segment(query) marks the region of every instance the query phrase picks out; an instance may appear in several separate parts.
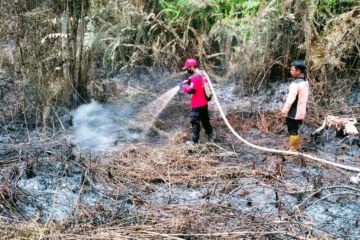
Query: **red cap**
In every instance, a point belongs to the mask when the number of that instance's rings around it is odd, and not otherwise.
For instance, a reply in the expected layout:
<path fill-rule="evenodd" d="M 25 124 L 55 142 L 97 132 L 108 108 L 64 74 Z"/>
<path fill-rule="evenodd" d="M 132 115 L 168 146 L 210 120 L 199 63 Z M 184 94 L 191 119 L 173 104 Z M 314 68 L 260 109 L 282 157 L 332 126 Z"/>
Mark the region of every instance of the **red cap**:
<path fill-rule="evenodd" d="M 198 65 L 197 61 L 194 59 L 187 59 L 185 62 L 184 66 L 183 66 L 182 70 L 187 70 L 189 68 L 193 67 L 197 67 Z"/>

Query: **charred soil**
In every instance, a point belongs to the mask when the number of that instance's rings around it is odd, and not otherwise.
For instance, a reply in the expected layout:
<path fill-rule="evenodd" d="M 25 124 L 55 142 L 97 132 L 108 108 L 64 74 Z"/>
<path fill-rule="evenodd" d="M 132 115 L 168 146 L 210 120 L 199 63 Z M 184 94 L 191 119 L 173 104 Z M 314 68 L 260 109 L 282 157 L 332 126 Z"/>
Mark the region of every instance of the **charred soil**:
<path fill-rule="evenodd" d="M 2 126 L 0 138 L 0 221 L 3 239 L 75 239 L 90 238 L 99 239 L 301 239 L 307 238 L 326 239 L 340 238 L 355 239 L 360 237 L 360 186 L 348 182 L 353 173 L 300 158 L 260 152 L 240 142 L 233 136 L 217 113 L 215 105 L 210 102 L 211 120 L 215 130 L 215 142 L 207 143 L 202 137 L 199 145 L 191 146 L 184 144 L 190 136 L 188 98 L 178 94 L 161 113 L 152 130 L 140 138 L 127 138 L 120 134 L 123 128 L 116 128 L 112 131 L 100 132 L 108 136 L 116 132 L 110 151 L 84 152 L 74 134 L 76 126 L 54 124 L 45 133 L 18 121 L 8 122 Z M 279 149 L 287 149 L 287 135 L 285 127 L 278 114 L 286 89 L 286 84 L 277 83 L 252 96 L 240 95 L 234 83 L 224 82 L 216 85 L 229 121 L 242 137 L 258 145 Z M 360 167 L 359 137 L 337 137 L 335 130 L 329 129 L 319 137 L 313 139 L 310 135 L 320 122 L 311 108 L 310 115 L 302 128 L 303 144 L 302 151 L 339 163 Z M 103 108 L 113 122 L 103 122 L 102 126 L 125 125 L 145 103 L 156 99 L 158 91 L 150 86 L 138 85 L 139 79 L 159 78 L 141 74 L 125 85 L 120 76 L 110 82 L 122 91 L 106 97 L 113 106 Z M 126 133 L 143 133 L 141 128 L 126 127 Z M 67 110 L 59 119 L 68 119 L 71 114 Z M 88 121 L 94 115 L 85 115 Z M 104 116 L 104 111 L 94 114 Z M 164 82 L 169 75 L 162 78 Z"/>

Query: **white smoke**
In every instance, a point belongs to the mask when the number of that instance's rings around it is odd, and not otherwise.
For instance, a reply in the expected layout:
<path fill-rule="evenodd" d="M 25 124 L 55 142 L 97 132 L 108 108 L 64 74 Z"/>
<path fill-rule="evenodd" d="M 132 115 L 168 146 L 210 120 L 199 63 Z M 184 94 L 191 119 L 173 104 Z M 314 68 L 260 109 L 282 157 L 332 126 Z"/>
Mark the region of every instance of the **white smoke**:
<path fill-rule="evenodd" d="M 79 106 L 73 113 L 73 122 L 74 134 L 80 147 L 83 152 L 94 154 L 104 151 L 110 151 L 114 149 L 118 141 L 124 142 L 128 141 L 132 141 L 140 137 L 139 133 L 129 131 L 130 125 L 129 127 L 128 120 L 132 114 L 132 108 L 128 106 L 123 107 L 122 109 L 106 104 L 102 104 L 92 100 L 90 103 Z"/>
<path fill-rule="evenodd" d="M 79 106 L 73 113 L 73 125 L 75 137 L 82 152 L 94 154 L 104 151 L 110 151 L 115 149 L 115 147 L 119 147 L 119 143 L 133 142 L 144 138 L 149 129 L 152 127 L 161 111 L 167 106 L 169 102 L 176 94 L 179 90 L 178 85 L 163 94 L 152 102 L 142 108 L 135 114 L 134 109 L 131 105 L 113 106 L 109 104 L 102 104 L 92 100 L 90 103 Z"/>

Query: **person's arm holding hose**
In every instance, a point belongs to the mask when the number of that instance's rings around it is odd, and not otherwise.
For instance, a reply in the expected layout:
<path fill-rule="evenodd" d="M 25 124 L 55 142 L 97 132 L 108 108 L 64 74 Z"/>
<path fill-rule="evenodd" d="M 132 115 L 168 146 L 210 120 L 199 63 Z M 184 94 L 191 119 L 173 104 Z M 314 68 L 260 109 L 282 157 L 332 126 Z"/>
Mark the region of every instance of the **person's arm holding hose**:
<path fill-rule="evenodd" d="M 189 80 L 184 80 L 183 82 L 179 83 L 179 86 L 185 94 L 193 94 L 197 91 L 194 89 L 194 85 L 191 81 L 191 79 L 187 79 Z"/>

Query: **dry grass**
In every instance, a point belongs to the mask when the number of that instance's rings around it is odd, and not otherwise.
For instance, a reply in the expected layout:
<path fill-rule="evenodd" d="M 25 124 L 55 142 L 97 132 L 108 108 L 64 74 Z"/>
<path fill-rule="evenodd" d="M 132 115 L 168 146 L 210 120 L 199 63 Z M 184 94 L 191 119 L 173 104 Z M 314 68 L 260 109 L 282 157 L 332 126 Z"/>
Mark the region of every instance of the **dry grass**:
<path fill-rule="evenodd" d="M 101 156 L 89 158 L 80 158 L 65 162 L 69 167 L 80 169 L 83 177 L 80 195 L 88 191 L 98 191 L 96 185 L 108 186 L 100 192 L 116 203 L 114 208 L 108 209 L 100 203 L 90 207 L 80 203 L 76 204 L 77 213 L 64 220 L 44 223 L 36 216 L 24 221 L 21 211 L 16 208 L 16 204 L 26 198 L 25 194 L 9 183 L 1 183 L 0 208 L 3 217 L 1 223 L 4 239 L 116 239 L 230 239 L 249 238 L 264 239 L 275 238 L 298 239 L 331 239 L 331 236 L 315 228 L 313 224 L 306 222 L 303 212 L 289 209 L 286 204 L 273 199 L 263 202 L 254 202 L 250 204 L 276 204 L 277 210 L 274 214 L 258 211 L 241 213 L 228 199 L 232 196 L 239 196 L 240 200 L 251 193 L 242 189 L 237 182 L 241 179 L 256 179 L 257 186 L 266 186 L 279 193 L 308 196 L 307 201 L 315 194 L 310 190 L 304 190 L 267 169 L 268 164 L 258 163 L 250 168 L 251 163 L 241 162 L 241 152 L 236 153 L 221 144 L 202 144 L 197 147 L 188 147 L 180 144 L 185 137 L 185 133 L 178 133 L 164 146 L 137 144 L 125 144 L 115 153 L 110 156 Z M 234 114 L 230 119 L 240 131 L 247 131 L 257 125 L 262 132 L 280 131 L 276 126 L 279 120 L 272 114 L 268 113 L 245 121 L 239 121 Z M 176 188 L 193 189 L 204 189 L 199 197 L 200 203 L 174 203 L 172 191 Z M 159 204 L 148 197 L 154 193 L 159 185 L 164 186 L 166 190 L 167 203 Z M 332 183 L 341 185 L 342 172 L 324 177 L 327 181 L 337 179 Z M 8 163 L 3 171 L 14 172 L 13 178 L 21 178 L 13 169 L 18 163 Z M 33 164 L 32 170 L 38 172 L 42 164 L 38 162 L 37 166 Z M 42 159 L 49 164 L 56 159 Z M 272 119 L 269 124 L 264 124 L 265 119 Z M 262 157 L 254 153 L 254 159 Z M 231 159 L 238 161 L 233 163 Z"/>
<path fill-rule="evenodd" d="M 114 155 L 91 157 L 72 156 L 70 146 L 63 142 L 57 143 L 63 146 L 64 151 L 60 151 L 50 139 L 41 138 L 42 143 L 48 143 L 52 154 L 40 150 L 46 147 L 41 144 L 11 144 L 9 156 L 1 160 L 0 203 L 0 226 L 3 239 L 218 239 L 274 239 L 278 238 L 299 239 L 330 239 L 334 237 L 320 231 L 301 211 L 286 208 L 286 203 L 272 199 L 257 203 L 250 201 L 246 204 L 273 204 L 277 209 L 273 214 L 257 211 L 244 213 L 226 200 L 234 196 L 240 198 L 250 194 L 239 186 L 239 181 L 245 178 L 254 180 L 257 186 L 265 186 L 277 193 L 305 197 L 309 201 L 319 190 L 310 180 L 303 186 L 297 186 L 295 181 L 272 173 L 266 162 L 281 157 L 264 155 L 250 150 L 236 142 L 203 144 L 191 149 L 181 143 L 190 136 L 180 132 L 162 146 L 146 144 L 124 144 Z M 222 60 L 228 71 L 227 77 L 241 79 L 256 92 L 274 71 L 283 72 L 291 58 L 307 51 L 310 59 L 311 71 L 319 75 L 319 79 L 311 80 L 313 91 L 320 94 L 310 101 L 307 123 L 318 126 L 328 111 L 318 106 L 319 101 L 325 98 L 333 99 L 328 103 L 336 106 L 332 111 L 344 111 L 344 99 L 337 93 L 348 93 L 353 80 L 349 80 L 336 92 L 328 80 L 329 75 L 340 71 L 351 74 L 354 70 L 358 71 L 359 35 L 359 16 L 357 8 L 332 19 L 325 27 L 321 35 L 303 49 L 301 45 L 302 36 L 287 32 L 291 26 L 291 31 L 297 32 L 296 25 L 305 19 L 294 19 L 289 1 L 282 1 L 282 15 L 274 17 L 276 8 L 270 5 L 253 21 L 244 21 L 238 29 L 234 22 L 225 22 L 228 31 L 220 35 L 223 24 L 216 25 L 210 35 L 192 27 L 189 21 L 166 22 L 160 13 L 145 12 L 147 3 L 143 1 L 132 1 L 134 5 L 120 1 L 114 1 L 118 6 L 109 10 L 112 14 L 109 19 L 98 17 L 100 23 L 99 40 L 106 52 L 104 62 L 109 61 L 115 69 L 117 61 L 131 67 L 141 64 L 150 57 L 150 65 L 177 67 L 185 56 L 196 56 L 203 64 L 215 58 Z M 50 102 L 57 102 L 58 98 L 67 98 L 72 89 L 62 92 L 60 87 L 64 77 L 53 73 L 55 67 L 62 67 L 63 61 L 58 40 L 45 46 L 38 45 L 38 41 L 33 41 L 54 32 L 51 23 L 42 21 L 46 16 L 34 15 L 34 9 L 21 30 L 29 34 L 24 36 L 33 49 L 24 47 L 23 60 L 30 66 L 20 67 L 22 86 L 20 99 L 24 106 L 14 104 L 16 112 L 4 117 L 13 121 L 19 111 L 27 126 L 28 113 L 38 123 L 57 125 L 58 116 L 49 114 L 53 110 Z M 100 193 L 115 204 L 109 209 L 100 203 L 90 206 L 80 202 L 74 204 L 75 213 L 62 221 L 50 221 L 43 223 L 38 213 L 30 217 L 25 214 L 18 204 L 34 201 L 33 197 L 18 187 L 19 179 L 32 178 L 28 175 L 43 173 L 52 166 L 62 166 L 61 172 L 49 172 L 56 175 L 78 174 L 82 176 L 79 196 L 89 192 Z M 279 133 L 284 127 L 276 113 L 259 113 L 249 118 L 242 118 L 236 115 L 229 115 L 229 120 L 237 131 L 243 133 L 255 128 L 268 136 Z M 173 202 L 175 188 L 190 189 L 201 193 L 197 204 L 178 204 Z M 339 185 L 348 180 L 348 174 L 323 167 L 324 183 Z M 158 186 L 163 186 L 168 201 L 162 205 L 152 201 L 149 196 L 155 193 Z M 213 124 L 223 130 L 216 136 L 226 140 L 231 137 L 221 121 L 215 120 Z M 311 36 L 313 25 L 312 16 L 306 16 L 308 21 L 304 32 Z M 221 45 L 220 52 L 212 52 L 210 45 L 215 42 Z M 18 21 L 7 21 L 1 31 L 8 27 L 13 28 Z M 285 176 L 298 173 L 285 166 Z M 40 26 L 34 23 L 42 23 L 41 28 L 28 31 L 27 26 Z M 300 159 L 289 159 L 290 165 L 299 165 Z M 10 140 L 16 140 L 20 131 L 16 130 Z M 255 139 L 265 144 L 274 144 L 266 139 Z M 1 107 L 5 115 L 9 113 L 4 102 Z M 31 85 L 28 79 L 37 79 L 37 85 Z M 59 133 L 56 127 L 51 127 L 53 136 Z M 157 125 L 166 130 L 167 121 Z M 8 60 L 1 56 L 0 63 L 5 64 Z M 27 141 L 32 139 L 26 127 Z M 36 102 L 36 94 L 41 95 L 40 101 Z M 269 19 L 264 26 L 262 19 Z M 251 154 L 251 162 L 245 157 Z M 352 189 L 352 195 L 359 191 Z M 99 190 L 99 185 L 107 187 Z M 238 46 L 233 45 L 233 40 L 237 42 Z M 19 52 L 17 58 L 21 62 Z"/>
<path fill-rule="evenodd" d="M 230 173 L 223 173 L 219 172 L 216 166 L 219 162 L 219 158 L 233 153 L 226 151 L 221 147 L 215 144 L 203 145 L 198 148 L 190 149 L 182 144 L 182 145 L 167 146 L 163 148 L 156 147 L 156 151 L 148 146 L 136 145 L 125 146 L 120 152 L 114 154 L 111 158 L 106 160 L 109 167 L 105 168 L 102 162 L 95 163 L 85 162 L 84 166 L 95 181 L 108 184 L 114 184 L 114 186 L 129 186 L 138 183 L 145 184 L 160 183 L 164 183 L 168 185 L 185 184 L 193 186 L 199 186 L 210 181 L 215 177 L 225 177 Z"/>
<path fill-rule="evenodd" d="M 233 113 L 228 113 L 227 117 L 229 121 L 235 129 L 241 133 L 246 132 L 252 129 L 258 129 L 260 132 L 265 133 L 270 135 L 278 133 L 284 130 L 285 125 L 283 124 L 283 120 L 280 114 L 276 112 L 259 112 L 255 113 L 248 117 L 244 117 L 239 114 Z M 221 119 L 215 122 L 215 126 L 219 125 L 220 126 L 223 124 Z"/>
<path fill-rule="evenodd" d="M 235 196 L 241 200 L 251 193 L 238 183 L 242 179 L 251 179 L 256 181 L 256 186 L 265 186 L 280 194 L 309 197 L 321 186 L 314 187 L 311 179 L 308 184 L 309 189 L 305 190 L 273 171 L 271 163 L 282 159 L 278 156 L 270 156 L 253 151 L 235 141 L 231 137 L 222 120 L 213 120 L 218 137 L 224 141 L 220 143 L 201 144 L 193 149 L 182 144 L 190 137 L 187 133 L 181 132 L 175 133 L 165 144 L 121 144 L 118 151 L 113 154 L 93 157 L 72 156 L 70 147 L 63 141 L 43 138 L 42 143 L 14 144 L 7 146 L 14 150 L 14 156 L 8 158 L 8 162 L 2 164 L 1 174 L 8 180 L 0 182 L 0 213 L 3 217 L 0 224 L 4 231 L 5 239 L 84 239 L 88 238 L 99 239 L 235 239 L 244 238 L 265 239 L 274 238 L 305 239 L 307 238 L 330 239 L 333 238 L 315 228 L 313 223 L 309 223 L 303 212 L 288 208 L 286 203 L 272 198 L 261 202 L 252 201 L 248 203 L 261 205 L 270 204 L 277 206 L 277 210 L 271 214 L 260 211 L 243 212 L 235 207 L 229 199 Z M 59 172 L 48 171 L 52 174 L 62 176 L 75 173 L 82 175 L 79 197 L 90 192 L 101 194 L 114 203 L 111 208 L 104 206 L 100 201 L 93 206 L 89 206 L 79 201 L 74 204 L 74 213 L 65 220 L 43 222 L 39 216 L 27 217 L 17 206 L 21 203 L 34 201 L 16 186 L 18 179 L 31 178 L 25 174 L 36 174 L 43 173 L 47 166 L 59 164 L 64 168 Z M 250 132 L 255 129 L 268 137 L 261 139 L 255 138 L 256 143 L 262 145 L 273 144 L 277 147 L 282 147 L 280 143 L 274 143 L 273 136 L 284 130 L 284 125 L 277 112 L 258 112 L 248 116 L 232 113 L 228 114 L 229 121 L 238 132 L 242 134 Z M 197 203 L 176 203 L 176 189 L 189 189 L 199 194 Z M 346 180 L 347 174 L 324 168 L 326 184 L 339 184 Z M 325 112 L 314 103 L 310 101 L 308 123 L 315 124 L 320 123 Z M 172 121 L 159 121 L 156 126 L 166 130 L 170 129 L 179 118 Z M 52 149 L 52 156 L 40 155 L 36 152 L 42 149 Z M 155 196 L 159 186 L 163 188 L 164 195 L 154 200 L 149 196 Z M 291 175 L 293 170 L 284 166 L 284 174 Z M 300 165 L 299 159 L 290 159 L 291 164 Z M 25 158 L 24 152 L 30 153 Z M 107 186 L 100 190 L 99 186 Z"/>

